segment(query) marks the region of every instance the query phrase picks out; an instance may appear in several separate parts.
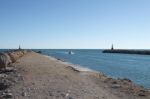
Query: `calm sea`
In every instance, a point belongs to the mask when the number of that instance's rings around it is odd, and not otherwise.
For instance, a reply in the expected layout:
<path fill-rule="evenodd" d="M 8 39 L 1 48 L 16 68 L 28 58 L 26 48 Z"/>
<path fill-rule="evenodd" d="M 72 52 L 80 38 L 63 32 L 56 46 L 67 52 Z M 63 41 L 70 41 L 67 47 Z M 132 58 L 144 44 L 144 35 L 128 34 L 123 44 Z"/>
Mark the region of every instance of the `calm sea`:
<path fill-rule="evenodd" d="M 41 50 L 43 54 L 51 56 L 58 58 L 60 58 L 68 62 L 70 62 L 74 64 L 80 65 L 87 68 L 97 71 L 101 72 L 111 77 L 116 78 L 128 78 L 135 82 L 135 83 L 143 86 L 146 88 L 150 88 L 150 56 L 146 55 L 139 55 L 121 54 L 112 54 L 102 53 L 102 50 L 71 50 L 76 54 L 70 55 L 68 53 L 69 50 L 61 50 L 43 49 Z"/>

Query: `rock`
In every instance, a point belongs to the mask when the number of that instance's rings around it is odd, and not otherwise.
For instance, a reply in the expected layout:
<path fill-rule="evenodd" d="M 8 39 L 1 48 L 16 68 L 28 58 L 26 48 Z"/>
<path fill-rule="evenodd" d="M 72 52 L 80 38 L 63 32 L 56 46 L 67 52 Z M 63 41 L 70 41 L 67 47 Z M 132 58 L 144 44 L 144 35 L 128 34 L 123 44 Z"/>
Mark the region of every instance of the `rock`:
<path fill-rule="evenodd" d="M 4 90 L 8 88 L 9 86 L 9 84 L 4 82 L 0 82 L 0 90 Z"/>
<path fill-rule="evenodd" d="M 67 96 L 63 93 L 61 93 L 61 96 L 63 97 Z"/>
<path fill-rule="evenodd" d="M 19 57 L 15 52 L 11 52 L 7 54 L 10 56 L 12 63 L 16 62 L 16 61 Z"/>
<path fill-rule="evenodd" d="M 26 97 L 28 95 L 26 94 L 28 93 L 24 92 L 23 91 L 22 96 Z"/>
<path fill-rule="evenodd" d="M 117 81 L 112 81 L 112 84 L 117 84 Z"/>
<path fill-rule="evenodd" d="M 8 60 L 8 64 L 12 63 L 10 56 L 6 53 L 5 54 Z"/>
<path fill-rule="evenodd" d="M 12 52 L 8 52 L 8 56 L 9 56 L 12 62 L 13 63 L 17 61 L 17 59 L 18 59 L 23 56 L 23 55 L 27 53 L 27 51 L 25 50 L 16 50 Z"/>
<path fill-rule="evenodd" d="M 10 93 L 11 91 L 12 90 L 9 89 L 5 90 L 5 93 Z"/>
<path fill-rule="evenodd" d="M 11 63 L 10 57 L 6 54 L 2 53 L 0 53 L 0 69 L 5 69 L 8 65 L 9 64 Z"/>
<path fill-rule="evenodd" d="M 112 81 L 112 78 L 108 77 L 105 77 L 104 82 L 106 83 Z"/>
<path fill-rule="evenodd" d="M 22 51 L 24 55 L 25 54 L 28 52 L 25 50 Z"/>
<path fill-rule="evenodd" d="M 122 79 L 122 81 L 133 82 L 129 79 L 127 78 L 123 78 L 125 79 Z"/>
<path fill-rule="evenodd" d="M 7 68 L 3 71 L 4 73 L 9 72 L 13 72 L 17 70 L 12 67 L 5 67 Z"/>
<path fill-rule="evenodd" d="M 122 86 L 118 84 L 114 84 L 110 87 L 113 88 L 120 88 Z"/>
<path fill-rule="evenodd" d="M 13 94 L 11 93 L 4 93 L 6 94 L 2 97 L 5 98 L 12 98 L 13 96 Z"/>
<path fill-rule="evenodd" d="M 147 95 L 147 91 L 145 90 L 139 90 L 141 91 L 137 94 L 140 96 L 146 96 Z"/>
<path fill-rule="evenodd" d="M 73 97 L 69 97 L 69 99 L 75 99 Z"/>
<path fill-rule="evenodd" d="M 37 53 L 41 54 L 42 52 L 41 51 L 37 51 Z"/>
<path fill-rule="evenodd" d="M 146 94 L 144 93 L 140 93 L 137 95 L 142 96 L 146 96 Z"/>
<path fill-rule="evenodd" d="M 49 93 L 49 96 L 53 96 L 53 93 Z"/>
<path fill-rule="evenodd" d="M 9 76 L 5 74 L 0 74 L 0 78 L 5 78 Z"/>
<path fill-rule="evenodd" d="M 66 97 L 70 96 L 69 95 L 69 93 L 66 93 Z"/>

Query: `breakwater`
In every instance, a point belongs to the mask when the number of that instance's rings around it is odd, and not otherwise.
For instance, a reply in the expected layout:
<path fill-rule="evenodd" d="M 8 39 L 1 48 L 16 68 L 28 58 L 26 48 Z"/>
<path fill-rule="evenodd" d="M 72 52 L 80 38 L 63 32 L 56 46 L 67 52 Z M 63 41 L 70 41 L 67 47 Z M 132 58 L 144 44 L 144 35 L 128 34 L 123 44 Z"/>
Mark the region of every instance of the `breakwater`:
<path fill-rule="evenodd" d="M 17 49 L 19 50 L 10 50 L 6 52 L 0 53 L 0 71 L 2 69 L 6 69 L 6 67 L 12 63 L 16 62 L 17 60 L 28 52 L 27 50 Z"/>
<path fill-rule="evenodd" d="M 116 49 L 114 50 L 104 50 L 103 53 L 114 53 L 127 54 L 133 54 L 146 55 L 150 55 L 150 50 L 126 50 L 120 49 Z"/>

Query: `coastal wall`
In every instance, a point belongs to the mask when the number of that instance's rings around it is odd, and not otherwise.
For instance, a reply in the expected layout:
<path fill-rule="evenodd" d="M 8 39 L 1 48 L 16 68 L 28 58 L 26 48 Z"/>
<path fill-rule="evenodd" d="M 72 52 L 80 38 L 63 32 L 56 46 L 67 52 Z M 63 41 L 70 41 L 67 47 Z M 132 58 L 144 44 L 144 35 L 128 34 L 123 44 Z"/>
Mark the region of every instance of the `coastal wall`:
<path fill-rule="evenodd" d="M 103 53 L 114 53 L 127 54 L 133 54 L 146 55 L 150 55 L 150 51 L 144 50 L 123 50 L 119 49 L 116 49 L 112 50 L 104 50 Z"/>
<path fill-rule="evenodd" d="M 10 64 L 15 62 L 21 57 L 25 55 L 28 51 L 27 50 L 23 50 L 19 49 L 21 50 L 13 50 L 2 53 L 0 53 L 0 71 L 2 69 L 6 69 L 6 67 Z"/>

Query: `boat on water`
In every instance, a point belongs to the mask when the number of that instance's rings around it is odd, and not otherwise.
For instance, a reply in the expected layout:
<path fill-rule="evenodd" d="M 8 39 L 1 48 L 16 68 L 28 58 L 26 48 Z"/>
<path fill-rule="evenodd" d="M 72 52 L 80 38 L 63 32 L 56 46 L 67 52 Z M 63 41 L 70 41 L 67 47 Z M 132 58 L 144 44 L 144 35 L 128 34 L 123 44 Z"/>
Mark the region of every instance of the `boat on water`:
<path fill-rule="evenodd" d="M 76 54 L 72 51 L 69 51 L 68 54 L 71 55 Z"/>

